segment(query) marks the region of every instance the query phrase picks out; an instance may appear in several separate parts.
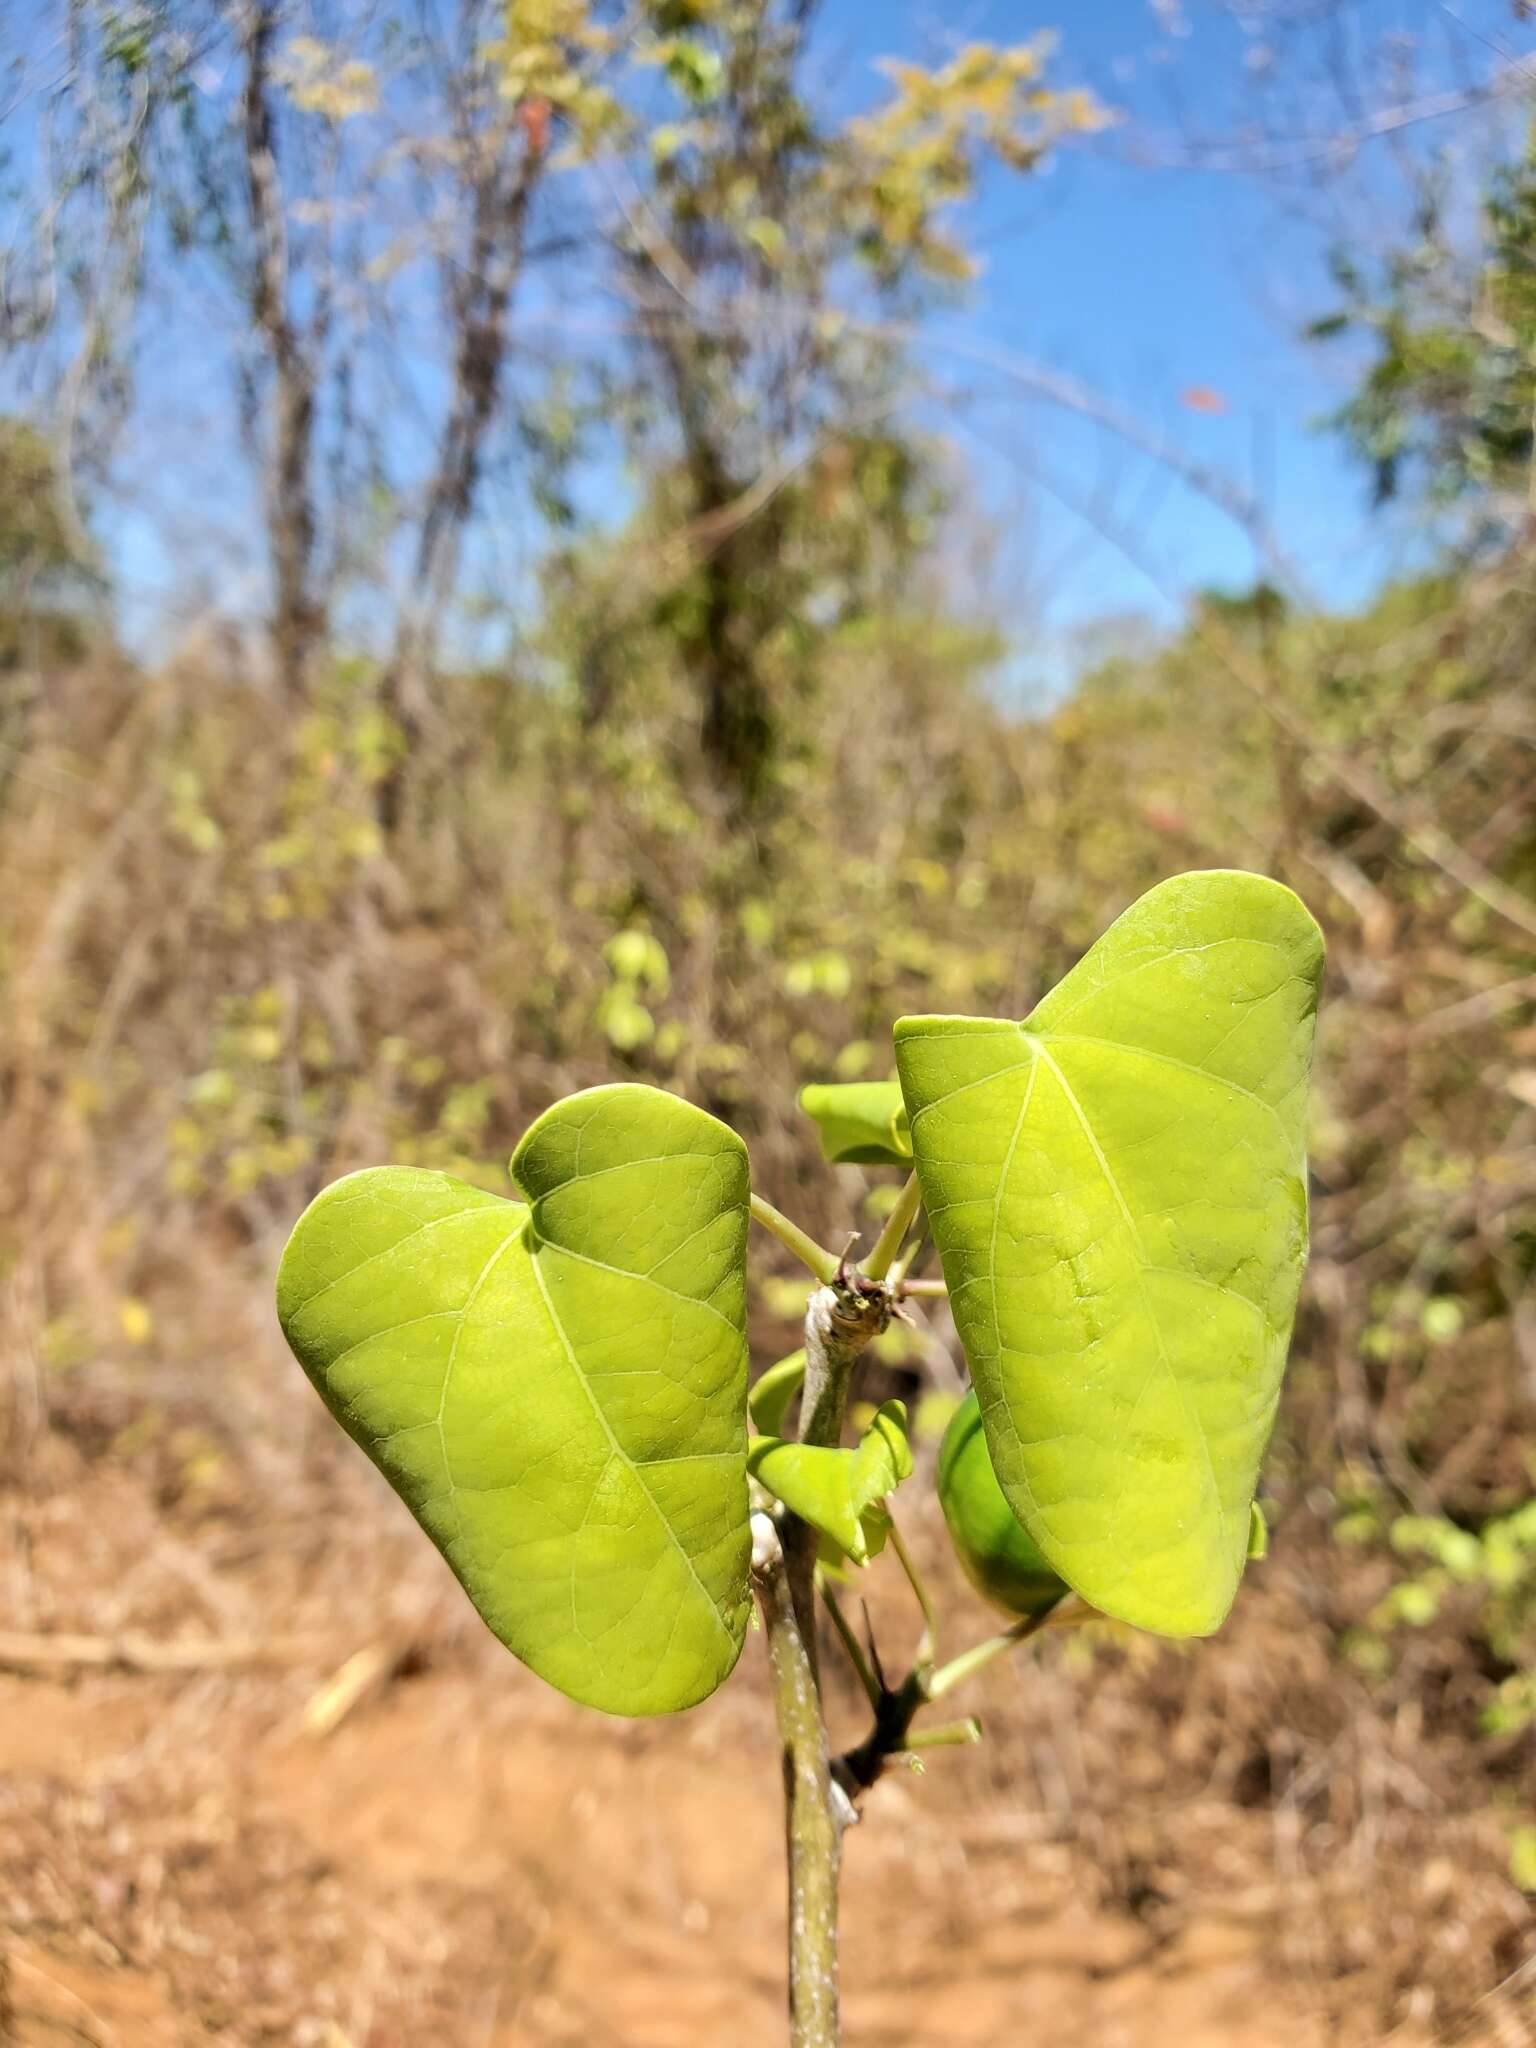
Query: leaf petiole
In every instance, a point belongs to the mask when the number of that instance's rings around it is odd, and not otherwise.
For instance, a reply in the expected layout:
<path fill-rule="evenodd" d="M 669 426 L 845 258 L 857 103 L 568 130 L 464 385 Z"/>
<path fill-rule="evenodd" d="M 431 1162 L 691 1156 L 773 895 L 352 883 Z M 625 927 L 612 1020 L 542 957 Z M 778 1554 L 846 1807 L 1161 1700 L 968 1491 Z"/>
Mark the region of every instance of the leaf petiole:
<path fill-rule="evenodd" d="M 749 1199 L 752 1218 L 777 1238 L 801 1261 L 824 1286 L 830 1284 L 839 1270 L 840 1262 L 838 1256 L 820 1245 L 798 1226 L 754 1191 Z"/>
<path fill-rule="evenodd" d="M 911 1731 L 905 1740 L 905 1752 L 912 1753 L 931 1749 L 974 1745 L 982 1740 L 981 1722 L 974 1716 L 968 1716 L 959 1721 Z"/>
<path fill-rule="evenodd" d="M 895 1263 L 923 1199 L 915 1171 L 904 1184 L 863 1269 L 868 1279 L 884 1281 Z"/>
<path fill-rule="evenodd" d="M 887 1284 L 894 1293 L 899 1294 L 904 1290 L 909 1273 L 928 1240 L 927 1232 L 925 1228 L 911 1236 L 886 1275 Z"/>
<path fill-rule="evenodd" d="M 918 1603 L 923 1619 L 923 1633 L 915 1657 L 916 1666 L 921 1672 L 931 1665 L 937 1646 L 937 1618 L 925 1584 L 892 1516 L 889 1528 L 889 1541 Z"/>
<path fill-rule="evenodd" d="M 1033 1636 L 1052 1623 L 1060 1603 L 1056 1603 L 1038 1613 L 1025 1617 L 1003 1632 L 985 1640 L 951 1660 L 929 1676 L 925 1688 L 926 1698 L 931 1701 L 941 1697 L 969 1679 L 1000 1655 Z"/>

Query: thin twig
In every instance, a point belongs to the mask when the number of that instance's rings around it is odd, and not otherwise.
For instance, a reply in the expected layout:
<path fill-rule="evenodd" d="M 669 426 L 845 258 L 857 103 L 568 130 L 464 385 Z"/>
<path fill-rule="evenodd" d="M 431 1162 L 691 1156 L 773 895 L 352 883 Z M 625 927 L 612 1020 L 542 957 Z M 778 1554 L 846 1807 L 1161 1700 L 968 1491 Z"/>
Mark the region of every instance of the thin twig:
<path fill-rule="evenodd" d="M 1413 1022 L 1406 1035 L 1414 1043 L 1426 1042 L 1489 1022 L 1504 1010 L 1536 998 L 1536 974 L 1508 981 L 1433 1011 Z"/>
<path fill-rule="evenodd" d="M 213 1670 L 264 1664 L 302 1664 L 335 1651 L 334 1641 L 316 1637 L 158 1639 L 134 1630 L 112 1635 L 0 1631 L 0 1667 L 22 1672 L 82 1669 L 114 1669 L 147 1673 Z"/>

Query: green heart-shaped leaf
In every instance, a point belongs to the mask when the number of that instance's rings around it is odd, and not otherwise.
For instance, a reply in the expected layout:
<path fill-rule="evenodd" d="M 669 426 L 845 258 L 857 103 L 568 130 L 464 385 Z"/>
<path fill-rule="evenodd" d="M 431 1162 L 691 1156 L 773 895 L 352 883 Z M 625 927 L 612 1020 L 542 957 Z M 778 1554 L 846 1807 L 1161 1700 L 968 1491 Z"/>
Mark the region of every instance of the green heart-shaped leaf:
<path fill-rule="evenodd" d="M 794 1513 L 833 1541 L 854 1563 L 866 1564 L 882 1550 L 890 1526 L 882 1502 L 913 1469 L 903 1404 L 895 1400 L 882 1405 L 857 1446 L 851 1449 L 810 1446 L 777 1438 L 753 1438 L 747 1464 L 754 1478 Z"/>
<path fill-rule="evenodd" d="M 907 1164 L 912 1158 L 910 1130 L 899 1081 L 809 1085 L 802 1089 L 799 1099 L 802 1110 L 817 1124 L 824 1156 L 830 1163 Z"/>
<path fill-rule="evenodd" d="M 907 1018 L 896 1025 L 898 1065 L 911 1116 L 917 1173 L 981 1406 L 990 1458 L 1008 1502 L 1054 1568 L 1095 1608 L 1172 1636 L 1211 1633 L 1227 1614 L 1245 1562 L 1258 1466 L 1272 1426 L 1306 1246 L 1304 1116 L 1323 949 L 1317 926 L 1292 892 L 1255 874 L 1207 871 L 1164 882 L 1130 908 L 1023 1024 L 952 1017 Z"/>
<path fill-rule="evenodd" d="M 555 1105 L 526 1132 L 511 1167 L 531 1206 L 490 1195 L 441 1173 L 394 1167 L 353 1174 L 322 1193 L 297 1223 L 278 1274 L 279 1315 L 290 1345 L 336 1418 L 383 1471 L 444 1555 L 492 1632 L 540 1675 L 577 1700 L 618 1713 L 677 1711 L 707 1696 L 735 1666 L 748 1617 L 744 1293 L 749 1170 L 742 1141 L 709 1115 L 656 1089 L 623 1085 L 591 1089 Z"/>
<path fill-rule="evenodd" d="M 1010 1614 L 1023 1618 L 1052 1607 L 1068 1590 L 1010 1507 L 995 1476 L 985 1442 L 976 1393 L 972 1389 L 956 1411 L 942 1439 L 937 1466 L 937 1486 L 942 1512 L 958 1557 L 976 1591 Z"/>

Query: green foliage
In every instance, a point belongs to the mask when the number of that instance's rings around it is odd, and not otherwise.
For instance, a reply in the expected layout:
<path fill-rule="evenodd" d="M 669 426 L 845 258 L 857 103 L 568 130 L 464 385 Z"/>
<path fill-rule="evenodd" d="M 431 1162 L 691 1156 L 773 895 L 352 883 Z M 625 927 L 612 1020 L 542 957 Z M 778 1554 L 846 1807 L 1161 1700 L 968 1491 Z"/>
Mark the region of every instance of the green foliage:
<path fill-rule="evenodd" d="M 670 970 L 666 952 L 652 935 L 633 928 L 616 933 L 604 949 L 604 959 L 612 978 L 598 1004 L 598 1018 L 611 1045 L 620 1053 L 633 1053 L 656 1036 L 655 1020 L 646 1000 L 664 997 L 670 985 Z"/>
<path fill-rule="evenodd" d="M 1472 1608 L 1477 1635 L 1499 1675 L 1481 1711 L 1481 1726 L 1488 1735 L 1514 1735 L 1536 1724 L 1536 1499 L 1532 1500 L 1471 1530 L 1438 1516 L 1401 1516 L 1392 1521 L 1389 1534 L 1393 1550 L 1416 1563 L 1413 1572 L 1397 1582 L 1369 1619 L 1374 1630 L 1389 1635 L 1401 1627 L 1425 1629 L 1449 1603 L 1461 1602 Z"/>
<path fill-rule="evenodd" d="M 748 1403 L 750 1420 L 764 1436 L 781 1436 L 787 1411 L 803 1386 L 806 1370 L 806 1355 L 803 1348 L 788 1355 L 768 1368 L 753 1385 Z"/>
<path fill-rule="evenodd" d="M 97 581 L 95 566 L 82 539 L 67 516 L 54 451 L 45 437 L 23 419 L 0 416 L 0 670 L 32 656 L 40 645 L 53 659 L 78 657 L 85 642 L 77 620 L 80 603 Z"/>
<path fill-rule="evenodd" d="M 1449 197 L 1440 185 L 1426 190 L 1416 241 L 1392 254 L 1380 279 L 1369 278 L 1347 255 L 1335 260 L 1335 275 L 1346 296 L 1344 307 L 1313 326 L 1319 339 L 1356 331 L 1369 335 L 1374 355 L 1358 390 L 1334 419 L 1374 474 L 1378 499 L 1398 496 L 1409 476 L 1440 504 L 1473 499 L 1479 518 L 1498 513 L 1488 494 L 1514 490 L 1522 499 L 1533 450 L 1533 411 L 1536 407 L 1536 129 L 1532 126 L 1523 156 L 1496 171 L 1483 201 L 1481 249 L 1471 267 L 1459 260 L 1448 224 Z"/>
<path fill-rule="evenodd" d="M 984 1439 L 975 1395 L 953 1420 L 940 1453 L 939 1494 L 964 1566 L 985 1594 L 1017 1613 L 1035 1612 L 1069 1583 L 1103 1611 L 1176 1635 L 1215 1628 L 1256 1539 L 1252 1493 L 1283 1366 L 1304 1244 L 1301 1131 L 1320 952 L 1315 926 L 1290 892 L 1250 874 L 1179 877 L 1135 904 L 1022 1027 L 960 1019 L 905 1019 L 896 1042 L 920 1177 L 973 1373 L 1000 1418 Z M 528 1129 L 511 1161 L 526 1206 L 439 1172 L 395 1166 L 348 1176 L 317 1198 L 294 1229 L 278 1278 L 279 1313 L 288 1340 L 328 1406 L 399 1491 L 501 1641 L 572 1697 L 622 1713 L 666 1712 L 700 1700 L 728 1674 L 740 1649 L 746 1609 L 747 1476 L 859 1566 L 885 1546 L 888 1497 L 913 1468 L 902 1404 L 885 1403 L 852 1450 L 777 1434 L 807 1370 L 804 1351 L 779 1361 L 747 1396 L 745 1335 L 746 1148 L 725 1126 L 667 1093 L 627 1083 L 568 1096 Z M 902 1161 L 896 1084 L 850 1084 L 806 1091 L 831 1156 Z M 668 958 L 650 935 L 627 927 L 605 949 L 613 973 L 664 990 Z M 270 1022 L 247 1030 L 257 1056 L 275 1056 L 283 1035 Z M 748 1411 L 768 1433 L 744 1442 Z M 808 1263 L 827 1258 L 799 1233 Z"/>
<path fill-rule="evenodd" d="M 953 1017 L 906 1018 L 895 1032 L 922 1191 L 985 1418 L 991 1460 L 1010 1504 L 1054 1568 L 1095 1608 L 1173 1636 L 1211 1633 L 1227 1614 L 1246 1559 L 1258 1466 L 1272 1426 L 1306 1248 L 1304 1116 L 1323 949 L 1316 925 L 1290 891 L 1255 875 L 1217 872 L 1176 877 L 1137 902 L 1022 1025 Z"/>
<path fill-rule="evenodd" d="M 747 1618 L 744 1270 L 748 1175 L 741 1141 L 702 1112 L 654 1090 L 623 1084 L 583 1092 L 555 1106 L 528 1129 L 512 1161 L 527 1207 L 432 1172 L 388 1167 L 346 1177 L 317 1198 L 294 1229 L 278 1278 L 279 1317 L 293 1349 L 332 1413 L 382 1470 L 448 1561 L 492 1632 L 543 1677 L 582 1702 L 628 1714 L 676 1711 L 708 1695 L 735 1666 Z"/>
<path fill-rule="evenodd" d="M 1522 1823 L 1511 1831 L 1509 1850 L 1509 1868 L 1512 1881 L 1522 1890 L 1536 1894 L 1536 1825 Z"/>
<path fill-rule="evenodd" d="M 982 1425 L 978 1398 L 973 1388 L 953 1415 L 940 1446 L 937 1475 L 938 1495 L 950 1536 L 963 1569 L 977 1591 L 1004 1611 L 1018 1617 L 1032 1616 L 1056 1603 L 1068 1589 L 1009 1506 L 993 1470 Z"/>
<path fill-rule="evenodd" d="M 906 1430 L 906 1409 L 899 1400 L 881 1405 L 855 1448 L 822 1448 L 774 1437 L 754 1438 L 748 1450 L 748 1469 L 753 1478 L 794 1513 L 832 1541 L 842 1554 L 858 1565 L 865 1565 L 883 1549 L 890 1528 L 885 1502 L 912 1470 L 912 1458 Z"/>
<path fill-rule="evenodd" d="M 378 110 L 379 80 L 375 66 L 363 60 L 348 57 L 318 37 L 294 36 L 287 41 L 277 76 L 297 108 L 336 124 Z"/>
<path fill-rule="evenodd" d="M 853 120 L 846 131 L 846 208 L 862 228 L 861 251 L 879 273 L 895 280 L 911 267 L 941 278 L 965 279 L 976 267 L 967 249 L 941 226 L 945 210 L 971 197 L 989 156 L 1015 171 L 1029 171 L 1062 136 L 1099 130 L 1109 117 L 1089 93 L 1052 91 L 1044 83 L 1050 37 L 1007 47 L 972 42 L 937 69 L 889 60 L 882 65 L 893 90 L 875 114 Z"/>
<path fill-rule="evenodd" d="M 83 566 L 74 536 L 65 517 L 58 486 L 58 473 L 54 453 L 44 436 L 25 420 L 0 416 L 0 577 L 8 587 L 20 578 L 30 581 L 79 572 Z"/>
<path fill-rule="evenodd" d="M 883 1083 L 810 1084 L 800 1092 L 800 1106 L 818 1127 L 823 1156 L 830 1163 L 904 1164 L 912 1158 L 910 1126 L 898 1081 Z"/>
<path fill-rule="evenodd" d="M 555 113 L 568 135 L 570 161 L 584 161 L 626 131 L 625 110 L 602 76 L 618 42 L 615 32 L 603 25 L 588 0 L 506 0 L 504 37 L 487 53 L 500 67 L 503 93 L 516 104 Z"/>

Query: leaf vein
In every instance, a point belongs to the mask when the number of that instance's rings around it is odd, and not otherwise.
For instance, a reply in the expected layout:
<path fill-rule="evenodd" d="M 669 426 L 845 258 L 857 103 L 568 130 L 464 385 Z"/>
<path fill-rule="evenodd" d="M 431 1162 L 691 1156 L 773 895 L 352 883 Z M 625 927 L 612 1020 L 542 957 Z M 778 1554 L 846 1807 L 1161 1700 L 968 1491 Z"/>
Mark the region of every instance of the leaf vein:
<path fill-rule="evenodd" d="M 1064 1098 L 1073 1112 L 1094 1155 L 1104 1182 L 1121 1214 L 1132 1245 L 1134 1265 L 1145 1310 L 1157 1339 L 1159 1356 L 1200 1445 L 1219 1522 L 1225 1525 L 1227 1519 L 1209 1441 L 1203 1424 L 1170 1357 L 1165 1336 L 1145 1280 L 1151 1264 L 1139 1228 L 1080 1100 L 1042 1039 L 1033 1038 L 1042 1059 L 1050 1066 Z M 1149 1374 L 1133 1407 L 1133 1415 L 1139 1408 L 1151 1379 Z M 1114 1515 L 1116 1520 L 1124 1493 L 1124 1482 Z"/>
<path fill-rule="evenodd" d="M 729 1643 L 733 1641 L 712 1595 L 704 1584 L 692 1557 L 642 1475 L 642 1468 L 623 1450 L 577 1359 L 573 1346 L 552 1300 L 537 1251 L 531 1254 L 530 1263 L 546 1312 L 569 1364 L 615 1457 L 632 1473 L 702 1597 L 716 1629 Z"/>

